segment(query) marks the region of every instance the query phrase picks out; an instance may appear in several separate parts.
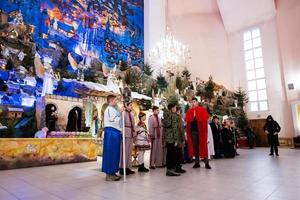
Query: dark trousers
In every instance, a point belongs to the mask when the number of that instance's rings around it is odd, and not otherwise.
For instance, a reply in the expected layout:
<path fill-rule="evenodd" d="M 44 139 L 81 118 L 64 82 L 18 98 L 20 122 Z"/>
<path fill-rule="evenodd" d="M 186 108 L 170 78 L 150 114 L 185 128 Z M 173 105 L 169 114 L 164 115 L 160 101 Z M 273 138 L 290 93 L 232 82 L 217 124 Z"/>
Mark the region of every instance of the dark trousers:
<path fill-rule="evenodd" d="M 195 158 L 195 162 L 199 162 L 199 136 L 198 132 L 192 131 L 191 134 L 193 146 L 193 149 Z"/>
<path fill-rule="evenodd" d="M 181 148 L 175 146 L 175 143 L 167 143 L 167 152 L 166 161 L 167 169 L 169 170 L 176 169 L 180 169 L 181 167 L 180 163 L 182 155 Z"/>
<path fill-rule="evenodd" d="M 275 144 L 271 144 L 270 147 L 270 153 L 273 154 L 274 152 L 275 149 L 275 154 L 278 154 L 278 146 Z"/>

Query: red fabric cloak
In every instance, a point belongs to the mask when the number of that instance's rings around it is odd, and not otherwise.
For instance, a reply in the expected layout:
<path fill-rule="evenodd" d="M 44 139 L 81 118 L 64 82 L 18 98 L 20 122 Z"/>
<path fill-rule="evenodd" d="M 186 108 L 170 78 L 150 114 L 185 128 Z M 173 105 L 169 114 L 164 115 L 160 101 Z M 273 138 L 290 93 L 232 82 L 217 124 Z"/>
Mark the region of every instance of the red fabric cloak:
<path fill-rule="evenodd" d="M 194 155 L 193 145 L 192 140 L 191 133 L 190 128 L 191 130 L 191 124 L 194 119 L 194 115 L 196 114 L 196 118 L 198 123 L 197 126 L 198 126 L 199 140 L 199 156 L 204 159 L 208 158 L 208 146 L 207 142 L 208 134 L 208 121 L 209 115 L 205 108 L 199 106 L 195 108 L 191 108 L 187 111 L 185 120 L 186 122 L 186 129 L 188 142 L 189 148 L 189 153 L 190 157 L 193 157 Z"/>

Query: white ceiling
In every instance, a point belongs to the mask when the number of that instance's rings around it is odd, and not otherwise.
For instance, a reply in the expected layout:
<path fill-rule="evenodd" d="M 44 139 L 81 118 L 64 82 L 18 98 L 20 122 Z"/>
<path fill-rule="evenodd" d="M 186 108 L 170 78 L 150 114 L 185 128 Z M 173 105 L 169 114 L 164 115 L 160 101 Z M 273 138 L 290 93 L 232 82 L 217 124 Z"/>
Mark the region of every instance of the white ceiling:
<path fill-rule="evenodd" d="M 274 17 L 276 13 L 275 3 L 274 0 L 218 0 L 218 4 L 220 12 L 222 17 L 223 23 L 228 33 L 233 32 L 261 23 L 270 19 Z"/>
<path fill-rule="evenodd" d="M 234 32 L 263 22 L 268 20 L 275 16 L 276 12 L 275 4 L 274 0 L 166 0 L 168 3 L 168 17 L 178 17 L 191 14 L 201 14 L 220 13 L 225 28 L 228 33 Z"/>
<path fill-rule="evenodd" d="M 168 1 L 168 15 L 171 17 L 176 16 L 180 16 L 188 14 L 200 14 L 198 13 L 204 14 L 216 12 L 220 12 L 219 11 L 217 3 L 217 0 L 165 0 Z"/>

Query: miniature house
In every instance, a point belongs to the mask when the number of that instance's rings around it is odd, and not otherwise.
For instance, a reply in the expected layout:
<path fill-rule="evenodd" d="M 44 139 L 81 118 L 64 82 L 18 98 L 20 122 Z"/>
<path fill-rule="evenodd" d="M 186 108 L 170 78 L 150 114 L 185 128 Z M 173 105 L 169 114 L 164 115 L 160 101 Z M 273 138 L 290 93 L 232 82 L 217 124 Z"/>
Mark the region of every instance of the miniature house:
<path fill-rule="evenodd" d="M 24 111 L 23 108 L 12 107 L 8 107 L 8 109 L 7 118 L 12 119 L 17 119 L 22 118 L 22 115 Z"/>

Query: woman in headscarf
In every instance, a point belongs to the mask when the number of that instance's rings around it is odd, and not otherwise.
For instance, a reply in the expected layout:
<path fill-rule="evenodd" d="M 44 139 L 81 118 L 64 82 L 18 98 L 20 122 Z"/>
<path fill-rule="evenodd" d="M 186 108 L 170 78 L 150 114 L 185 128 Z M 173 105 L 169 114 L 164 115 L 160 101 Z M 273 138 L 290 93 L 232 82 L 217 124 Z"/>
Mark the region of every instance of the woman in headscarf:
<path fill-rule="evenodd" d="M 277 122 L 275 121 L 271 115 L 269 115 L 266 120 L 266 124 L 264 126 L 264 130 L 265 132 L 268 136 L 268 140 L 270 148 L 270 154 L 268 155 L 273 156 L 274 154 L 274 149 L 275 151 L 276 156 L 279 156 L 278 151 L 279 142 L 278 137 L 278 133 L 280 132 L 281 128 Z"/>

